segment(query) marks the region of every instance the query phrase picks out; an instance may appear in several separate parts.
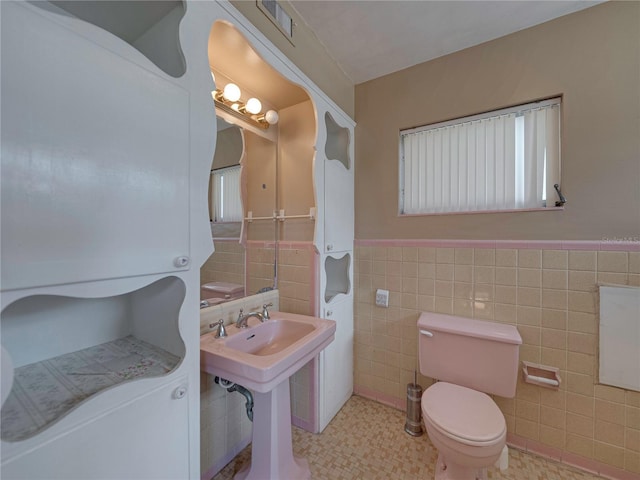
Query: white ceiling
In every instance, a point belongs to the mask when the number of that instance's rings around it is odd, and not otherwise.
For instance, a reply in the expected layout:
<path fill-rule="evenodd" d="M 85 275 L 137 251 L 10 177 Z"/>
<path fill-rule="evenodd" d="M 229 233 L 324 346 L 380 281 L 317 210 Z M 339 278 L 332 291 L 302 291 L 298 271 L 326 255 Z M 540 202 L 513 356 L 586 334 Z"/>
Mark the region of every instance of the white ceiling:
<path fill-rule="evenodd" d="M 291 0 L 291 4 L 313 31 L 329 53 L 353 82 L 357 84 L 457 51 L 602 3 L 602 0 L 519 0 L 487 1 L 483 0 L 461 1 L 450 0 L 432 1 L 409 1 L 405 0 L 385 1 L 360 0 L 356 1 Z"/>

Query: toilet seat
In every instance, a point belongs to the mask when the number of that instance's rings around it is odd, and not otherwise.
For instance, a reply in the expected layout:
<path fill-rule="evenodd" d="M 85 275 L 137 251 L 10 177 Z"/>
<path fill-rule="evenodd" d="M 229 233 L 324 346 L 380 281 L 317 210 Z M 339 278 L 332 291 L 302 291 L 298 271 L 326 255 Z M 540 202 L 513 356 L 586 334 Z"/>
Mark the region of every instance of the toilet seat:
<path fill-rule="evenodd" d="M 484 393 L 446 382 L 438 382 L 427 389 L 422 396 L 422 411 L 426 422 L 441 433 L 451 439 L 463 444 L 473 446 L 489 446 L 503 441 L 506 433 L 506 424 L 503 414 L 492 399 Z"/>

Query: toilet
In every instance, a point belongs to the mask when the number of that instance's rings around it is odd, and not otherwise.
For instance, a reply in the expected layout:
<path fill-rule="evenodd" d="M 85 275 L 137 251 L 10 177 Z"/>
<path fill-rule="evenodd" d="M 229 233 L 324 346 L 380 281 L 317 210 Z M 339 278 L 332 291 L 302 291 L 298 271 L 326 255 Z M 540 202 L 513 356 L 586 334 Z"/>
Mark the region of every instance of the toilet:
<path fill-rule="evenodd" d="M 435 480 L 473 480 L 486 478 L 486 468 L 497 462 L 505 450 L 507 429 L 504 416 L 489 394 L 510 398 L 514 397 L 517 383 L 519 359 L 519 348 L 522 340 L 516 328 L 510 325 L 435 313 L 423 312 L 418 319 L 419 341 L 418 348 L 420 373 L 438 381 L 424 391 L 421 401 L 421 409 L 428 436 L 438 451 Z"/>

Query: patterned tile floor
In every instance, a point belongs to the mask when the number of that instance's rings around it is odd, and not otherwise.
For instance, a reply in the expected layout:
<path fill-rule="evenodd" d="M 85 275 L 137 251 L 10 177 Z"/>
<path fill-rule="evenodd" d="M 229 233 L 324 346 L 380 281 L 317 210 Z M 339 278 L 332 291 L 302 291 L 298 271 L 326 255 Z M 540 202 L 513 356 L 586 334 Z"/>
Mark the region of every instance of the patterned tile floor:
<path fill-rule="evenodd" d="M 353 396 L 320 435 L 315 435 L 294 427 L 293 432 L 294 454 L 308 459 L 313 480 L 400 480 L 433 479 L 437 453 L 425 434 L 419 437 L 412 437 L 404 432 L 405 413 L 359 396 Z M 488 479 L 531 480 L 589 480 L 602 478 L 575 469 L 565 465 L 510 448 L 509 467 L 504 473 L 493 467 L 488 470 Z M 230 480 L 241 467 L 250 462 L 251 450 L 249 445 L 212 480 Z"/>

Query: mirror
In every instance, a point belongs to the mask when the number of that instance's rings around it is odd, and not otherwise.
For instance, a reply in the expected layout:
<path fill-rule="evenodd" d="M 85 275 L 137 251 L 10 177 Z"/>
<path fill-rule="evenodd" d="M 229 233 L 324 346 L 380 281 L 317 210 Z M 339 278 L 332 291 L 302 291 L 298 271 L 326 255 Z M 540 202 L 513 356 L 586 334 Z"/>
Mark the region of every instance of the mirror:
<path fill-rule="evenodd" d="M 275 231 L 273 222 L 256 221 L 247 224 L 243 233 L 242 223 L 246 212 L 251 211 L 253 216 L 259 218 L 272 217 L 276 207 L 276 144 L 269 139 L 258 135 L 218 117 L 216 149 L 212 163 L 209 187 L 209 212 L 215 251 L 201 269 L 201 285 L 213 283 L 224 284 L 224 288 L 234 288 L 229 285 L 242 286 L 243 293 L 236 286 L 233 294 L 227 293 L 234 298 L 246 292 L 250 294 L 274 286 L 275 248 Z M 212 289 L 204 289 L 201 294 L 201 300 L 217 297 Z M 247 256 L 246 242 L 257 248 L 250 249 L 258 254 Z"/>
<path fill-rule="evenodd" d="M 200 272 L 201 285 L 215 283 L 236 286 L 235 296 L 244 296 L 245 284 L 244 246 L 240 243 L 242 222 L 241 185 L 240 177 L 244 143 L 242 129 L 218 118 L 216 147 L 211 166 L 208 197 L 211 230 L 216 250 L 202 266 Z M 218 292 L 201 289 L 201 300 L 207 300 L 210 304 L 212 298 L 226 296 L 225 292 Z"/>
<path fill-rule="evenodd" d="M 292 242 L 313 242 L 314 224 L 308 217 L 311 208 L 315 207 L 312 171 L 316 130 L 314 105 L 306 91 L 286 79 L 260 56 L 256 52 L 238 30 L 227 22 L 218 21 L 213 24 L 209 39 L 209 61 L 216 88 L 222 90 L 229 82 L 238 85 L 242 93 L 240 101 L 246 103 L 250 97 L 258 98 L 262 105 L 262 112 L 273 110 L 278 112 L 279 123 L 261 127 L 240 113 L 216 107 L 218 128 L 216 150 L 213 161 L 209 197 L 211 221 L 215 251 L 201 269 L 201 283 L 222 282 L 243 285 L 248 296 L 267 288 L 275 288 L 278 275 L 278 242 L 284 240 Z M 233 215 L 225 219 L 225 211 L 234 201 L 220 196 L 219 175 L 231 176 L 240 164 L 240 191 L 244 218 L 251 216 L 252 220 L 238 221 Z M 287 272 L 294 271 L 284 265 L 280 282 L 289 283 Z M 286 212 L 287 219 L 273 218 L 282 209 Z"/>

